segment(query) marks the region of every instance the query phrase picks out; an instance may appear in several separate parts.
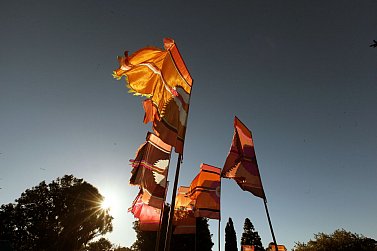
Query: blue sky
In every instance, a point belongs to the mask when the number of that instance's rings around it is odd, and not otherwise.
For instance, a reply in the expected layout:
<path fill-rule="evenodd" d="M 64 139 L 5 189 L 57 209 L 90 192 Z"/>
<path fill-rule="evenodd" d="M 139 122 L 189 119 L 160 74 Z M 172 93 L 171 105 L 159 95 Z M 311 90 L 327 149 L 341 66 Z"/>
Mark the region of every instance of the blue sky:
<path fill-rule="evenodd" d="M 112 1 L 79 1 L 1 1 L 0 6 L 0 188 L 0 204 L 13 202 L 22 192 L 44 180 L 49 182 L 66 174 L 72 174 L 93 184 L 105 195 L 116 197 L 119 203 L 114 222 L 114 231 L 109 237 L 114 243 L 129 246 L 136 240 L 132 227 L 133 217 L 127 210 L 137 193 L 137 187 L 129 187 L 130 168 L 128 161 L 143 142 L 150 125 L 143 125 L 142 99 L 128 94 L 124 82 L 114 80 L 110 74 L 118 66 L 116 58 L 126 50 L 132 52 L 149 45 L 162 47 L 162 38 L 174 38 L 194 80 L 180 185 L 188 185 L 198 172 L 200 163 L 223 167 L 233 134 L 233 117 L 238 116 L 253 133 L 255 148 L 272 222 L 278 242 L 292 248 L 297 241 L 306 242 L 319 232 L 330 233 L 339 228 L 377 239 L 376 215 L 377 167 L 377 96 L 377 49 L 368 47 L 377 36 L 377 1 L 371 1 L 218 1 Z M 250 218 L 266 246 L 272 240 L 262 200 L 242 191 L 232 180 L 222 180 L 222 235 L 228 217 L 232 217 L 239 240 L 245 217 Z M 217 251 L 217 221 L 211 219 L 214 247 Z M 169 177 L 174 177 L 175 159 L 171 164 Z"/>

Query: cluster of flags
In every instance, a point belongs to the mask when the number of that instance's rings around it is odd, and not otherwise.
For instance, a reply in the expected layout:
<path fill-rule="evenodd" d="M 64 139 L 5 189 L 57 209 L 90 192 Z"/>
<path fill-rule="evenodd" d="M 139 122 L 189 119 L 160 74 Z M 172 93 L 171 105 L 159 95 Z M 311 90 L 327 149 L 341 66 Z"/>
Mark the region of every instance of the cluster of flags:
<path fill-rule="evenodd" d="M 145 112 L 144 123 L 152 123 L 153 133 L 147 132 L 146 142 L 141 145 L 137 151 L 135 158 L 130 161 L 132 167 L 130 184 L 139 186 L 140 190 L 132 205 L 130 210 L 139 221 L 140 230 L 157 231 L 159 227 L 167 190 L 167 177 L 171 153 L 173 146 L 176 153 L 183 154 L 183 149 L 192 83 L 192 79 L 174 41 L 167 38 L 164 42 L 164 49 L 148 47 L 142 49 L 129 56 L 127 50 L 123 57 L 118 57 L 119 67 L 112 74 L 118 80 L 125 76 L 129 92 L 146 98 L 143 102 L 143 107 Z"/>
<path fill-rule="evenodd" d="M 142 202 L 156 208 L 161 209 L 164 202 L 167 185 L 167 176 L 171 152 L 171 146 L 165 143 L 155 135 L 149 132 L 148 132 L 145 143 L 140 146 L 136 154 L 135 159 L 131 159 L 130 162 L 133 168 L 131 172 L 130 185 L 138 185 L 140 188 L 140 198 Z"/>
<path fill-rule="evenodd" d="M 188 194 L 194 201 L 195 215 L 197 217 L 204 217 L 214 219 L 220 219 L 220 191 L 221 187 L 220 178 L 221 169 L 216 167 L 211 166 L 206 164 L 201 164 L 200 171 L 198 175 L 194 179 L 191 183 Z"/>
<path fill-rule="evenodd" d="M 139 226 L 141 230 L 150 231 L 158 231 L 164 206 L 168 183 L 167 178 L 170 159 L 173 147 L 176 153 L 183 155 L 184 143 L 191 92 L 193 81 L 174 40 L 166 38 L 164 42 L 164 49 L 149 47 L 143 48 L 129 56 L 127 50 L 122 58 L 118 56 L 119 68 L 113 72 L 113 76 L 118 80 L 125 76 L 130 93 L 144 97 L 143 106 L 145 112 L 144 123 L 151 122 L 153 132 L 147 132 L 146 141 L 138 148 L 135 158 L 130 160 L 132 168 L 130 181 L 131 185 L 139 186 L 140 190 L 130 209 L 134 216 L 139 219 Z M 242 189 L 264 199 L 265 197 L 257 164 L 251 132 L 236 116 L 234 122 L 234 133 L 230 151 L 226 159 L 223 169 L 206 164 L 201 164 L 199 172 L 189 186 L 180 186 L 176 194 L 174 209 L 174 234 L 190 234 L 196 232 L 196 217 L 204 217 L 212 219 L 220 219 L 220 202 L 221 178 L 233 178 Z"/>
<path fill-rule="evenodd" d="M 189 187 L 183 186 L 179 187 L 177 197 L 176 195 L 174 221 L 173 223 L 175 227 L 174 234 L 194 234 L 196 230 L 196 217 L 204 217 L 212 219 L 220 219 L 220 179 L 221 169 L 216 167 L 205 164 L 201 164 L 200 171 L 198 175 L 194 178 Z"/>
<path fill-rule="evenodd" d="M 223 169 L 206 164 L 201 164 L 199 174 L 194 178 L 189 187 L 181 187 L 178 194 L 175 207 L 178 212 L 187 212 L 180 217 L 184 220 L 176 222 L 178 226 L 181 225 L 179 233 L 193 233 L 194 226 L 192 225 L 194 217 L 204 217 L 212 219 L 220 219 L 220 206 L 221 178 L 225 178 L 234 179 L 243 190 L 248 191 L 261 198 L 265 199 L 265 196 L 260 176 L 253 143 L 251 131 L 236 117 L 234 119 L 234 133 L 232 143 L 224 165 Z M 188 227 L 186 231 L 182 230 L 184 227 Z"/>

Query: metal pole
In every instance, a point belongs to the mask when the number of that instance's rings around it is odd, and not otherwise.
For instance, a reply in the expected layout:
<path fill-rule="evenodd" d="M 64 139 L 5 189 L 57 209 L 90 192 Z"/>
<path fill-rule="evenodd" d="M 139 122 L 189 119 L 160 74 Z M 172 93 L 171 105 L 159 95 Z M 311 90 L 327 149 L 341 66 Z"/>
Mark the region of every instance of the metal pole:
<path fill-rule="evenodd" d="M 182 154 L 184 153 L 180 153 L 178 157 L 177 167 L 176 170 L 174 184 L 172 195 L 172 198 L 170 208 L 168 223 L 167 231 L 165 241 L 165 246 L 164 250 L 166 251 L 170 251 L 170 247 L 172 232 L 172 223 L 174 215 L 174 210 L 175 204 L 176 194 L 178 183 L 180 169 L 180 165 L 182 161 Z M 192 89 L 193 85 L 193 81 L 192 81 L 189 95 L 189 99 L 188 104 L 190 104 L 191 98 Z M 188 106 L 187 115 L 185 119 L 185 126 L 187 130 L 187 123 L 189 110 L 190 106 Z M 169 50 L 169 54 L 171 55 L 171 53 Z"/>
<path fill-rule="evenodd" d="M 159 251 L 159 246 L 160 238 L 162 223 L 164 211 L 164 206 L 163 204 L 161 211 L 159 226 L 159 227 L 156 237 L 155 247 L 155 251 Z"/>
<path fill-rule="evenodd" d="M 180 170 L 180 166 L 182 158 L 182 156 L 183 155 L 179 154 L 178 159 L 176 171 L 175 176 L 174 185 L 172 193 L 172 198 L 170 208 L 168 224 L 167 232 L 165 242 L 165 251 L 169 251 L 170 249 L 171 240 L 173 223 L 174 211 L 176 196 L 177 189 L 178 183 L 179 174 Z"/>
<path fill-rule="evenodd" d="M 275 247 L 276 251 L 278 251 L 278 248 L 276 240 L 273 229 L 271 221 L 268 210 L 267 205 L 267 201 L 264 197 L 264 203 L 267 216 L 271 232 Z"/>
<path fill-rule="evenodd" d="M 200 218 L 195 218 L 195 222 L 196 220 L 195 225 L 195 241 L 194 246 L 195 244 L 194 250 L 196 251 L 197 249 L 197 233 L 198 219 Z"/>
<path fill-rule="evenodd" d="M 220 225 L 221 218 L 219 219 L 218 228 L 218 250 L 220 251 L 221 250 L 220 241 L 220 233 L 221 223 Z"/>
<path fill-rule="evenodd" d="M 156 238 L 155 251 L 159 251 L 159 246 L 161 235 L 161 231 L 163 219 L 164 215 L 165 203 L 167 188 L 165 191 L 165 193 L 163 203 L 160 216 L 159 228 L 157 234 Z M 168 182 L 167 181 L 166 186 L 168 186 Z"/>
<path fill-rule="evenodd" d="M 167 193 L 167 189 L 169 184 L 168 180 L 168 176 L 170 164 L 171 157 L 171 153 L 170 151 L 169 160 L 169 165 L 167 169 L 166 178 L 166 186 L 165 191 L 162 208 L 161 211 L 159 226 L 159 227 L 156 238 L 155 251 L 159 251 L 160 242 L 161 234 L 162 222 L 163 222 L 165 206 L 165 202 Z"/>
<path fill-rule="evenodd" d="M 221 175 L 220 177 L 220 196 L 219 200 L 220 206 L 219 218 L 218 227 L 218 251 L 221 251 L 220 237 L 221 225 L 221 199 L 222 195 L 221 188 Z"/>

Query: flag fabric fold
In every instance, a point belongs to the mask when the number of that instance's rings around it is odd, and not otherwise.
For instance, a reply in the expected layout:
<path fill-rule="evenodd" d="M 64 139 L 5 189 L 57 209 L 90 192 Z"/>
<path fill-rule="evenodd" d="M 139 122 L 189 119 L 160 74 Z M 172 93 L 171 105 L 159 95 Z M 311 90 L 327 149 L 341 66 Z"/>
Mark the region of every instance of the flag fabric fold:
<path fill-rule="evenodd" d="M 193 201 L 194 199 L 194 208 L 196 217 L 205 217 L 213 219 L 220 219 L 220 190 L 221 186 L 220 177 L 221 169 L 216 167 L 205 164 L 201 164 L 200 171 L 198 175 L 194 179 L 191 183 L 188 194 Z"/>
<path fill-rule="evenodd" d="M 257 163 L 251 131 L 235 116 L 234 123 L 234 133 L 232 142 L 229 153 L 226 159 L 224 166 L 222 170 L 221 177 L 227 178 L 234 179 L 241 188 L 243 190 L 251 192 L 255 196 L 265 199 L 265 194 L 263 188 Z"/>
<path fill-rule="evenodd" d="M 145 143 L 140 146 L 136 154 L 135 159 L 130 160 L 133 169 L 131 172 L 130 185 L 139 185 L 142 191 L 141 199 L 146 204 L 161 209 L 164 202 L 165 192 L 166 194 L 168 168 L 170 159 L 171 150 L 171 146 L 165 143 L 155 135 L 152 133 L 148 132 Z"/>
<path fill-rule="evenodd" d="M 140 192 L 134 201 L 131 208 L 128 210 L 132 212 L 134 216 L 134 217 L 139 219 L 139 229 L 143 231 L 158 231 L 160 222 L 161 210 L 161 209 L 156 208 L 143 203 L 141 196 L 142 195 Z"/>
<path fill-rule="evenodd" d="M 175 203 L 175 209 L 179 209 L 183 208 L 185 210 L 190 210 L 192 211 L 194 206 L 194 202 L 190 197 L 188 194 L 190 187 L 184 186 L 180 186 L 178 189 L 178 190 Z"/>
<path fill-rule="evenodd" d="M 130 56 L 125 52 L 125 57 L 118 57 L 119 64 L 119 68 L 113 72 L 113 76 L 117 79 L 121 79 L 124 75 L 128 84 L 129 91 L 135 95 L 143 96 L 147 98 L 143 103 L 144 111 L 145 109 L 144 123 L 152 122 L 154 132 L 165 142 L 170 145 L 175 147 L 176 152 L 182 154 L 184 142 L 191 89 L 193 81 L 191 77 L 180 53 L 175 43 L 172 39 L 164 38 L 164 50 L 156 48 L 148 47 L 141 49 Z"/>
<path fill-rule="evenodd" d="M 196 218 L 194 214 L 193 207 L 193 202 L 191 198 L 187 194 L 189 187 L 181 186 L 178 189 L 175 203 L 173 225 L 175 226 L 173 234 L 196 234 Z"/>

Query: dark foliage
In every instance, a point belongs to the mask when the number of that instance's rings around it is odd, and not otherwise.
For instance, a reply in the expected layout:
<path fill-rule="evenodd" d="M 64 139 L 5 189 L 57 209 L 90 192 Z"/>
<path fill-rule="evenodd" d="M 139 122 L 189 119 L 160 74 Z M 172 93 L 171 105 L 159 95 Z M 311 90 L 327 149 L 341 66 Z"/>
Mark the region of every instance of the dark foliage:
<path fill-rule="evenodd" d="M 196 242 L 197 246 L 197 251 L 211 251 L 214 244 L 212 241 L 212 235 L 210 232 L 207 218 L 197 218 L 196 222 L 197 226 Z"/>
<path fill-rule="evenodd" d="M 373 239 L 365 237 L 364 236 L 349 232 L 343 229 L 341 230 L 337 230 L 332 234 L 328 235 L 328 234 L 321 233 L 315 234 L 315 238 L 307 243 L 296 243 L 293 251 L 329 251 L 327 250 L 336 251 L 377 251 L 377 241 Z"/>
<path fill-rule="evenodd" d="M 133 250 L 127 247 L 117 247 L 119 248 L 115 248 L 114 251 L 131 251 Z"/>
<path fill-rule="evenodd" d="M 252 223 L 249 218 L 246 218 L 244 224 L 244 228 L 243 226 L 244 231 L 241 238 L 241 245 L 254 245 L 254 250 L 257 251 L 264 251 L 263 245 L 262 244 L 261 239 L 257 231 L 255 231 L 255 229 Z"/>
<path fill-rule="evenodd" d="M 134 221 L 133 224 L 133 229 L 135 230 L 136 234 L 136 238 L 135 242 L 131 245 L 131 250 L 138 251 L 142 251 L 155 250 L 156 238 L 156 232 L 150 231 L 143 231 L 139 229 L 139 221 Z M 159 244 L 160 248 L 162 243 Z M 162 249 L 161 249 L 159 250 L 164 250 Z"/>
<path fill-rule="evenodd" d="M 14 250 L 20 250 L 24 251 L 31 250 L 44 250 L 71 251 L 80 249 L 91 240 L 95 237 L 106 233 L 112 230 L 112 218 L 107 211 L 100 209 L 100 202 L 104 199 L 95 187 L 81 179 L 77 179 L 71 175 L 67 175 L 62 178 L 59 178 L 49 184 L 42 182 L 37 186 L 27 190 L 12 204 L 2 205 L 0 209 L 0 240 L 7 240 Z"/>
<path fill-rule="evenodd" d="M 113 246 L 111 242 L 108 240 L 104 238 L 100 238 L 99 240 L 92 242 L 89 243 L 86 248 L 83 249 L 83 251 L 111 251 L 113 250 L 112 247 Z"/>
<path fill-rule="evenodd" d="M 231 218 L 229 218 L 225 228 L 225 251 L 238 251 L 237 245 L 237 241 L 236 232 L 235 233 L 233 222 Z"/>

